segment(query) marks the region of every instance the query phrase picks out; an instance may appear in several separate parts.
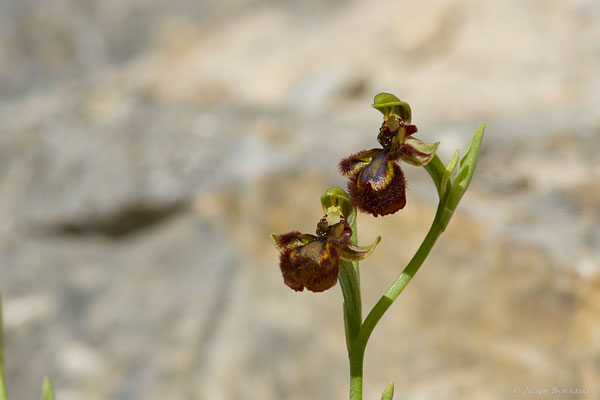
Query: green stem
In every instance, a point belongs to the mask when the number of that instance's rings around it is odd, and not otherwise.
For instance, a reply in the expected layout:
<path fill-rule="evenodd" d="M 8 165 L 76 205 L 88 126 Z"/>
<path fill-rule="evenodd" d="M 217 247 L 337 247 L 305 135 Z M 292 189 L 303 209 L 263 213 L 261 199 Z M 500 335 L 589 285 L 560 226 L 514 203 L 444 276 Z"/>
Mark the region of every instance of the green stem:
<path fill-rule="evenodd" d="M 359 263 L 341 260 L 341 262 L 339 278 L 343 296 L 343 305 L 346 342 L 349 356 L 350 376 L 350 400 L 362 400 L 362 356 L 360 359 L 353 357 L 351 351 L 355 344 L 362 322 L 362 310 L 360 284 L 360 278 Z M 351 240 L 355 245 L 357 242 L 357 232 L 356 219 L 352 225 L 353 234 Z"/>
<path fill-rule="evenodd" d="M 348 328 L 347 331 L 347 342 L 349 350 L 350 375 L 350 400 L 362 400 L 362 389 L 364 356 L 367 342 L 371 334 L 378 322 L 393 302 L 405 288 L 423 263 L 433 247 L 438 238 L 445 229 L 438 221 L 438 216 L 442 207 L 440 207 L 432 224 L 428 233 L 417 251 L 409 263 L 398 277 L 376 304 L 370 312 L 361 326 L 356 336 L 348 335 Z M 346 292 L 351 292 L 343 289 L 345 299 L 346 299 Z M 356 298 L 356 292 L 353 293 L 352 298 Z M 349 322 L 347 317 L 345 317 L 345 323 Z M 358 291 L 358 297 L 360 300 L 360 291 Z M 346 306 L 343 311 L 347 312 Z M 349 302 L 345 300 L 345 305 Z"/>
<path fill-rule="evenodd" d="M 355 352 L 349 352 L 350 368 L 350 400 L 362 400 L 363 373 L 364 349 L 361 355 Z"/>
<path fill-rule="evenodd" d="M 341 260 L 339 280 L 343 296 L 343 311 L 347 348 L 349 352 L 353 348 L 355 339 L 358 334 L 362 321 L 360 285 L 359 278 L 354 265 L 356 262 Z"/>
<path fill-rule="evenodd" d="M 441 206 L 425 238 L 417 251 L 408 264 L 385 293 L 375 305 L 367 316 L 360 329 L 351 353 L 355 357 L 360 357 L 360 365 L 362 370 L 362 363 L 367 342 L 370 336 L 378 322 L 393 302 L 405 288 L 421 266 L 430 252 L 436 241 L 445 228 L 439 223 L 438 217 Z"/>
<path fill-rule="evenodd" d="M 425 167 L 436 187 L 439 198 L 439 204 L 432 224 L 425 238 L 408 264 L 372 309 L 362 324 L 360 284 L 358 263 L 354 263 L 354 271 L 348 265 L 340 271 L 344 299 L 344 317 L 350 367 L 350 400 L 362 400 L 363 365 L 365 352 L 367 343 L 376 325 L 391 305 L 412 279 L 427 257 L 437 240 L 448 224 L 459 202 L 469 185 L 476 166 L 479 150 L 486 125 L 481 125 L 474 134 L 462 159 L 458 163 L 458 151 L 447 168 L 436 155 Z M 450 176 L 457 165 L 459 169 L 455 179 L 451 181 Z M 356 227 L 354 223 L 353 228 L 354 234 L 352 240 L 356 243 Z M 359 328 L 355 327 L 358 320 Z"/>
<path fill-rule="evenodd" d="M 1 295 L 0 298 L 0 400 L 7 400 L 7 395 L 5 382 L 4 378 L 3 357 L 3 329 L 2 310 L 2 306 Z"/>
<path fill-rule="evenodd" d="M 363 372 L 364 356 L 368 340 L 379 320 L 407 285 L 423 263 L 433 247 L 436 241 L 445 228 L 439 221 L 444 209 L 441 201 L 433 222 L 424 240 L 410 262 L 372 309 L 362 324 L 360 301 L 361 298 L 357 264 L 352 269 L 352 263 L 343 261 L 340 273 L 340 279 L 344 300 L 344 319 L 346 330 L 346 340 L 348 349 L 350 369 L 350 400 L 362 400 Z M 358 320 L 359 328 L 355 327 Z"/>

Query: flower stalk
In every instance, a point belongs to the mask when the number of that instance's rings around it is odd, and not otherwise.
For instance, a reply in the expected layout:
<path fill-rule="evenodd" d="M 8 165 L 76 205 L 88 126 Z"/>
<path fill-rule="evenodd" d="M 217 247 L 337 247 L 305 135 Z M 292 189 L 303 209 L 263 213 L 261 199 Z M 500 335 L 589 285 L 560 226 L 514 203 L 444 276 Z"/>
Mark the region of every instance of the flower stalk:
<path fill-rule="evenodd" d="M 340 188 L 332 187 L 320 198 L 325 215 L 317 226 L 317 236 L 300 234 L 296 231 L 281 235 L 271 235 L 281 253 L 280 264 L 285 283 L 295 290 L 301 290 L 305 287 L 312 291 L 326 290 L 336 283 L 331 271 L 337 272 L 343 298 L 343 314 L 350 373 L 350 400 L 362 400 L 364 357 L 368 341 L 378 322 L 415 275 L 426 259 L 439 237 L 445 230 L 457 206 L 468 188 L 475 170 L 485 128 L 482 124 L 474 134 L 461 160 L 457 149 L 449 164 L 445 166 L 436 154 L 439 142 L 429 144 L 412 137 L 417 131 L 417 127 L 411 124 L 411 110 L 409 105 L 388 92 L 375 96 L 374 107 L 383 113 L 384 119 L 377 138 L 382 148 L 361 151 L 344 159 L 339 164 L 340 172 L 349 179 L 348 186 L 349 195 Z M 399 164 L 399 160 L 414 166 L 423 166 L 431 177 L 438 193 L 438 206 L 429 230 L 421 244 L 409 262 L 362 321 L 362 311 L 359 260 L 366 258 L 380 241 L 379 236 L 371 246 L 357 246 L 357 208 L 376 217 L 395 213 L 406 206 L 405 179 Z M 383 392 L 381 400 L 391 400 L 394 393 L 393 381 Z M 313 285 L 314 280 L 318 281 L 328 274 L 326 285 Z"/>

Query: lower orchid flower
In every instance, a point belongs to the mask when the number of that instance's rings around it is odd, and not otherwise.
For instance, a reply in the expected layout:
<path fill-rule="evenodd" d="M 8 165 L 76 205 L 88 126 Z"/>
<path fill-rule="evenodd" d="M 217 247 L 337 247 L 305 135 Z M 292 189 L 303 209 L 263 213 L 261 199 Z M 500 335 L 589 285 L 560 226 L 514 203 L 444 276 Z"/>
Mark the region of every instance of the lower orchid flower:
<path fill-rule="evenodd" d="M 294 231 L 280 235 L 276 234 L 271 235 L 273 242 L 280 252 L 280 267 L 285 284 L 296 291 L 301 291 L 305 288 L 313 292 L 321 292 L 330 288 L 336 284 L 338 278 L 340 259 L 352 261 L 362 260 L 370 255 L 380 240 L 379 236 L 371 246 L 357 246 L 351 242 L 352 230 L 348 225 L 340 211 L 340 207 L 330 207 L 327 214 L 317 223 L 316 235 L 308 234 L 303 234 L 298 231 Z"/>

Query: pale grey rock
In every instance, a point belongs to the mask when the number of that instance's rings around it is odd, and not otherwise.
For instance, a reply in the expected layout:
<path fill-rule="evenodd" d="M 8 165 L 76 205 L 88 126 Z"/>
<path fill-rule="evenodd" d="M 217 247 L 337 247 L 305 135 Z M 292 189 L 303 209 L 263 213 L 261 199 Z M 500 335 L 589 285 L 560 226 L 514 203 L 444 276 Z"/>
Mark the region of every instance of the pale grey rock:
<path fill-rule="evenodd" d="M 339 288 L 318 295 L 293 292 L 283 285 L 269 234 L 296 229 L 310 233 L 320 216 L 319 196 L 329 185 L 345 186 L 335 166 L 340 157 L 375 146 L 381 116 L 368 107 L 377 91 L 393 91 L 411 104 L 420 139 L 442 142 L 439 155 L 447 161 L 456 147 L 462 150 L 479 124 L 488 123 L 477 174 L 451 225 L 421 271 L 375 331 L 366 359 L 365 398 L 377 398 L 392 379 L 402 397 L 421 399 L 508 399 L 517 387 L 591 387 L 600 381 L 599 299 L 600 259 L 599 212 L 600 80 L 599 7 L 594 1 L 501 2 L 486 4 L 472 0 L 439 0 L 428 2 L 250 2 L 68 1 L 8 1 L 0 3 L 0 208 L 0 283 L 5 309 L 5 354 L 10 398 L 37 398 L 43 375 L 52 377 L 59 399 L 346 399 L 347 371 Z M 419 245 L 435 209 L 435 194 L 424 171 L 406 165 L 409 204 L 403 212 L 387 218 L 359 217 L 360 240 L 384 239 L 361 271 L 366 313 Z"/>

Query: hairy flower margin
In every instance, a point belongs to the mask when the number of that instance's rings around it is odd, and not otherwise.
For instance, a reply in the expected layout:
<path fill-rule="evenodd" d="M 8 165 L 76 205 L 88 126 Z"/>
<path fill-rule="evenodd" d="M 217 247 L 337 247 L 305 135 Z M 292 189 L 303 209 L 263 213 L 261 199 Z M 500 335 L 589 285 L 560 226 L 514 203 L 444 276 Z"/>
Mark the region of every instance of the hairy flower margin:
<path fill-rule="evenodd" d="M 432 160 L 440 143 L 425 143 L 411 136 L 417 132 L 417 127 L 411 124 L 411 111 L 410 106 L 393 95 L 388 93 L 380 93 L 375 97 L 373 107 L 382 112 L 384 117 L 377 139 L 382 147 L 369 150 L 364 150 L 341 160 L 339 164 L 340 173 L 349 178 L 348 191 L 353 204 L 362 212 L 369 213 L 377 217 L 392 214 L 403 208 L 406 203 L 405 189 L 406 185 L 405 177 L 399 164 L 400 160 L 414 166 L 424 166 Z"/>
<path fill-rule="evenodd" d="M 371 254 L 380 240 L 379 236 L 371 246 L 357 246 L 351 242 L 352 230 L 341 213 L 341 207 L 329 207 L 328 212 L 317 224 L 316 235 L 308 234 L 303 234 L 298 231 L 289 232 L 281 235 L 275 234 L 271 235 L 272 240 L 280 252 L 280 268 L 286 285 L 296 291 L 302 291 L 306 289 L 313 292 L 321 292 L 334 286 L 338 279 L 340 259 L 355 261 L 363 260 Z"/>

